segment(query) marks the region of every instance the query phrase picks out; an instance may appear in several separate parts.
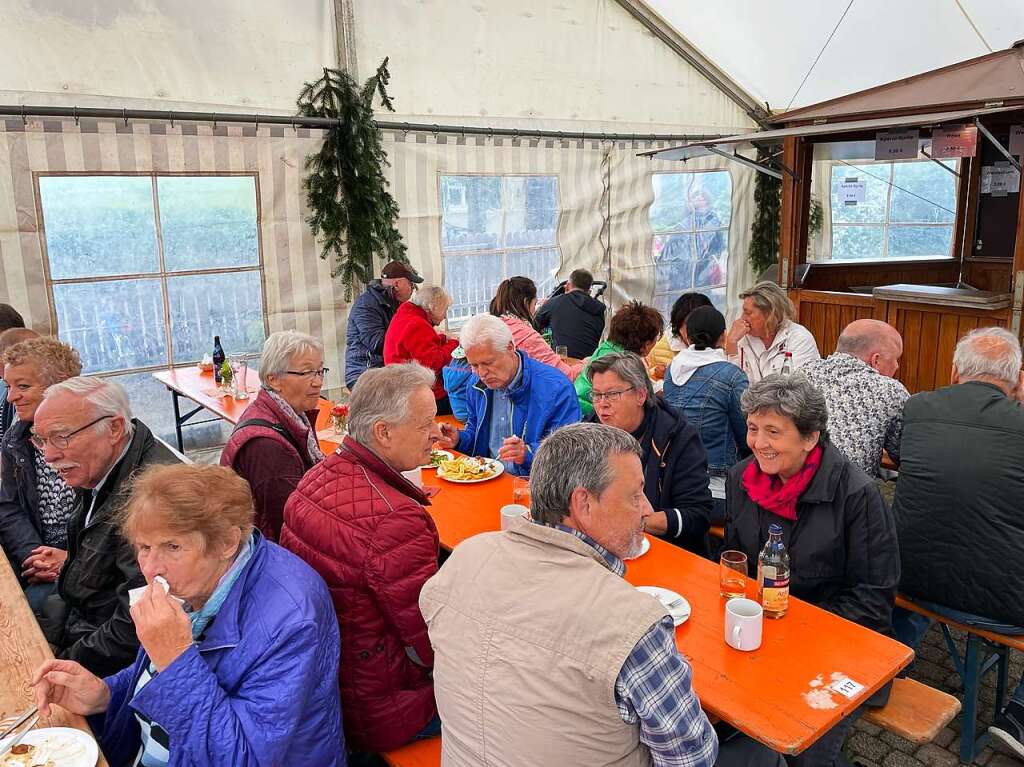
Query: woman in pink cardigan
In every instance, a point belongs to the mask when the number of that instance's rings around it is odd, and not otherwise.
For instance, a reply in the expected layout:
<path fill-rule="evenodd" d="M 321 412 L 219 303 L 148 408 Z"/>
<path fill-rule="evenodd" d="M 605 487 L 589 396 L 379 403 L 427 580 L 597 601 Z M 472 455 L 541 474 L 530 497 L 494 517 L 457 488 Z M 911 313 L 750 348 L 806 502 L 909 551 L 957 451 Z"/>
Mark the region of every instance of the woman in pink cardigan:
<path fill-rule="evenodd" d="M 537 361 L 544 363 L 561 371 L 571 380 L 575 380 L 583 368 L 583 362 L 570 364 L 562 360 L 551 348 L 532 324 L 537 302 L 537 289 L 530 277 L 516 276 L 504 280 L 498 287 L 496 293 L 489 306 L 490 313 L 502 319 L 512 332 L 515 347 Z"/>

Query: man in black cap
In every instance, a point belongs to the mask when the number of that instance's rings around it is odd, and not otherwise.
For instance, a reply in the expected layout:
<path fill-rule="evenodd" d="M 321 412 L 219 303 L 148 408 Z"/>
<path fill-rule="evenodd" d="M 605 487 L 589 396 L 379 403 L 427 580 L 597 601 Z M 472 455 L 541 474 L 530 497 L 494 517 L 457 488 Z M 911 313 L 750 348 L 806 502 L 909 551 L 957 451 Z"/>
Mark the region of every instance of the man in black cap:
<path fill-rule="evenodd" d="M 384 366 L 383 349 L 386 330 L 399 305 L 411 297 L 416 285 L 423 282 L 423 278 L 408 264 L 392 260 L 382 268 L 381 279 L 371 281 L 364 292 L 356 299 L 349 312 L 346 336 L 345 381 L 349 389 L 354 387 L 360 375 L 367 369 Z"/>
<path fill-rule="evenodd" d="M 535 323 L 540 331 L 550 326 L 554 346 L 566 345 L 570 357 L 582 359 L 591 355 L 600 341 L 604 330 L 606 305 L 589 295 L 593 280 L 592 273 L 583 269 L 577 269 L 572 272 L 565 285 L 563 294 L 546 300 L 536 314 Z"/>

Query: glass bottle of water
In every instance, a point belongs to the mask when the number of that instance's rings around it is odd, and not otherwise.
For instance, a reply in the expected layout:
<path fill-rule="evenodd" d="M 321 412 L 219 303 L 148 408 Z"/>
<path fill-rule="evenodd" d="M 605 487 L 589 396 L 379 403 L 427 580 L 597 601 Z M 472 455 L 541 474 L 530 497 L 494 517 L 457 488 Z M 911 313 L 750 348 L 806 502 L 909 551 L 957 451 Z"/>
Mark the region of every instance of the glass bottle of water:
<path fill-rule="evenodd" d="M 784 358 L 782 367 L 780 372 L 784 375 L 788 375 L 793 372 L 792 359 L 792 352 L 786 351 L 784 354 Z"/>
<path fill-rule="evenodd" d="M 759 600 L 763 608 L 765 616 L 771 618 L 781 618 L 787 613 L 790 581 L 790 559 L 785 545 L 782 540 L 782 526 L 773 522 L 768 529 L 769 537 L 758 558 L 758 570 Z"/>

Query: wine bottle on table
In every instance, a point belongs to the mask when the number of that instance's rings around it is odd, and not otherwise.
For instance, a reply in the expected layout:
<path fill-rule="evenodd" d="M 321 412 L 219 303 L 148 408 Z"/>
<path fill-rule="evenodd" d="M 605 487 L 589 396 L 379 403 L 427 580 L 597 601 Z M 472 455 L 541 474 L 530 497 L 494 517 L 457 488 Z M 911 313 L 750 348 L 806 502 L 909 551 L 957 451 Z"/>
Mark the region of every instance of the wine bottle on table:
<path fill-rule="evenodd" d="M 219 386 L 221 383 L 221 367 L 225 360 L 225 354 L 220 341 L 219 335 L 214 336 L 214 344 L 212 357 L 215 382 Z"/>

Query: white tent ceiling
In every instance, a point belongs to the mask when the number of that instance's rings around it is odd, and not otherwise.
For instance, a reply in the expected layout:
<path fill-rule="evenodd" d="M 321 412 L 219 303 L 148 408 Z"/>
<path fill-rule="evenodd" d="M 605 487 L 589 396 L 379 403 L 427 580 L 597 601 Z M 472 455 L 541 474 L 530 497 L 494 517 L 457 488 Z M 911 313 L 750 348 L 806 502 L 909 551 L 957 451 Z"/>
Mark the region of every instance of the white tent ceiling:
<path fill-rule="evenodd" d="M 1020 0 L 778 0 L 714 0 L 645 0 L 646 4 L 755 98 L 769 103 L 773 111 L 812 104 L 1008 47 L 1024 37 L 1024 3 Z M 845 16 L 829 43 L 825 43 L 845 12 Z"/>

